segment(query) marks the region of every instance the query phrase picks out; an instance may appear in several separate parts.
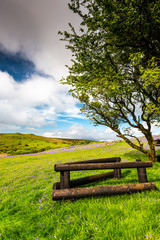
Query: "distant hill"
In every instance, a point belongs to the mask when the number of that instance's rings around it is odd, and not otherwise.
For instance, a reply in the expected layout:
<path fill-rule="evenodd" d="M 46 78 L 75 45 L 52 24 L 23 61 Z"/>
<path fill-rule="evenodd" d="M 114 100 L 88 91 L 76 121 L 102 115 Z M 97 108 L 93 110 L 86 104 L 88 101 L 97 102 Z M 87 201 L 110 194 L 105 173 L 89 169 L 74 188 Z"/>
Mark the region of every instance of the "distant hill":
<path fill-rule="evenodd" d="M 77 139 L 68 139 L 50 138 L 34 135 L 32 134 L 10 133 L 8 134 L 0 134 L 0 155 L 16 155 L 21 154 L 34 153 L 46 151 L 52 149 L 60 148 L 70 146 L 93 143 L 93 141 Z"/>

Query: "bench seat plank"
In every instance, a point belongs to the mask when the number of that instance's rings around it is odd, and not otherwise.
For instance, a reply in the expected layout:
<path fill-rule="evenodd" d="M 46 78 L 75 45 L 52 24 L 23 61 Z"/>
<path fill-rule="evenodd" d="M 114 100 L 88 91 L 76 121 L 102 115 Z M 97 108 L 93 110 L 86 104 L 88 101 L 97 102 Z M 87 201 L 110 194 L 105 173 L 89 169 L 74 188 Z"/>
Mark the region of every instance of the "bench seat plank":
<path fill-rule="evenodd" d="M 52 195 L 52 199 L 55 200 L 70 199 L 87 197 L 96 196 L 107 196 L 115 194 L 120 194 L 137 192 L 141 192 L 141 191 L 157 189 L 156 185 L 152 182 L 153 183 L 139 183 L 135 184 L 119 185 L 106 186 L 98 187 L 91 187 L 77 188 L 65 189 L 53 190 Z"/>
<path fill-rule="evenodd" d="M 107 169 L 113 169 L 130 168 L 139 168 L 152 167 L 152 162 L 148 161 L 149 162 L 145 161 L 147 162 L 127 162 L 103 163 L 92 163 L 74 164 L 55 164 L 54 169 L 54 170 L 58 172 L 59 171 L 73 171 L 86 170 L 90 170 Z"/>

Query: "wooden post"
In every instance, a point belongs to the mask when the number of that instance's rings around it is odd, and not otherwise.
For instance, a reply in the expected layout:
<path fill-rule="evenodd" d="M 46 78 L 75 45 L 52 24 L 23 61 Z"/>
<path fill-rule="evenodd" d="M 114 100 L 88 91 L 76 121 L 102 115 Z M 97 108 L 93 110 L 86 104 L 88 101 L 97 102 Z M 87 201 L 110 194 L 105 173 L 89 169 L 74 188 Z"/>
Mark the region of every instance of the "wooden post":
<path fill-rule="evenodd" d="M 138 179 L 139 183 L 144 183 L 149 181 L 147 179 L 146 168 L 140 167 L 138 169 L 137 167 Z M 141 160 L 139 159 L 137 160 L 135 161 L 137 162 L 141 162 Z"/>
<path fill-rule="evenodd" d="M 53 190 L 52 195 L 52 199 L 55 200 L 69 199 L 78 198 L 88 197 L 95 196 L 107 196 L 115 194 L 120 194 L 137 192 L 138 191 L 139 192 L 147 190 L 157 189 L 155 183 L 139 183 L 137 184 L 119 185 L 106 186 L 100 187 L 93 187 L 77 188 Z"/>
<path fill-rule="evenodd" d="M 60 189 L 70 188 L 70 171 L 61 171 L 60 174 Z"/>
<path fill-rule="evenodd" d="M 114 169 L 114 178 L 121 179 L 121 169 Z M 121 160 L 122 159 L 118 158 L 117 157 L 116 162 L 120 162 Z"/>
<path fill-rule="evenodd" d="M 121 169 L 114 169 L 114 178 L 121 179 Z"/>

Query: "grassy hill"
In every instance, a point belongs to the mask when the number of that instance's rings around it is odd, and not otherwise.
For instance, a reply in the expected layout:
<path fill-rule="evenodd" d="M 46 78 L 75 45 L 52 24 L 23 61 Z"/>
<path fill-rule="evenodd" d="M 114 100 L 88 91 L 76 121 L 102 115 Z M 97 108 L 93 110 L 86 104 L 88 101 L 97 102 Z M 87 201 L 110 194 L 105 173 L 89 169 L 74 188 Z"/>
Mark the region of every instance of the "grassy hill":
<path fill-rule="evenodd" d="M 121 157 L 122 161 L 134 161 L 137 159 L 148 160 L 144 155 L 133 149 L 123 142 L 120 142 L 113 145 L 95 149 L 89 149 L 78 151 L 56 153 L 52 154 L 25 156 L 0 159 L 0 240 L 7 240 L 11 239 L 16 240 L 74 240 L 151 240 L 160 240 L 160 191 L 148 191 L 140 193 L 119 195 L 107 197 L 86 198 L 73 201 L 52 201 L 51 195 L 53 183 L 59 181 L 59 173 L 54 172 L 54 164 L 72 161 L 76 161 L 106 157 Z M 137 169 L 122 169 L 122 180 L 112 179 L 88 185 L 89 186 L 97 186 L 134 183 L 138 182 Z M 155 184 L 160 190 L 160 163 L 156 162 L 152 168 L 147 169 L 148 181 L 157 183 Z M 71 179 L 97 174 L 97 171 L 76 171 L 71 173 Z M 107 171 L 100 170 L 98 173 Z"/>
<path fill-rule="evenodd" d="M 87 144 L 92 142 L 87 140 L 68 139 L 64 139 L 48 138 L 31 134 L 24 134 L 16 133 L 14 134 L 0 134 L 0 155 L 5 155 L 3 154 L 10 155 L 14 155 L 32 153 L 42 152 L 47 150 L 64 147 L 82 144 Z"/>

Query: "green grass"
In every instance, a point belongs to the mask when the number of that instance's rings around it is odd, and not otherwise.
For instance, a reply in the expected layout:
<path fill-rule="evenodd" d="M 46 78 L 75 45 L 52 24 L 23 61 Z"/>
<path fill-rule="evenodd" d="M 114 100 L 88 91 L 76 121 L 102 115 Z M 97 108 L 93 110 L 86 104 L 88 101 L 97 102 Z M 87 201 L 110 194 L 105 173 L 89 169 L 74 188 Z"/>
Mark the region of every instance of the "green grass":
<path fill-rule="evenodd" d="M 73 201 L 52 201 L 51 196 L 53 182 L 59 181 L 59 173 L 54 172 L 54 164 L 58 163 L 88 159 L 119 156 L 124 160 L 133 161 L 140 157 L 143 160 L 148 160 L 145 156 L 127 146 L 123 141 L 114 145 L 96 149 L 91 149 L 79 151 L 67 152 L 44 155 L 13 157 L 0 159 L 0 186 L 1 190 L 0 199 L 0 240 L 10 239 L 19 240 L 34 240 L 38 239 L 43 240 L 57 239 L 66 240 L 124 240 L 160 239 L 160 191 L 148 191 L 140 193 L 120 195 L 107 197 L 86 198 Z M 122 172 L 123 178 L 120 180 L 112 179 L 101 182 L 97 185 L 101 186 L 105 185 L 134 183 L 138 182 L 136 169 L 124 169 Z M 148 180 L 156 183 L 157 186 L 160 190 L 160 163 L 155 163 L 153 167 L 147 169 Z M 97 173 L 96 171 L 72 172 L 71 178 L 83 177 L 87 175 Z M 95 183 L 87 186 L 97 186 Z M 97 171 L 101 173 L 106 171 Z"/>
<path fill-rule="evenodd" d="M 38 136 L 31 134 L 25 134 L 15 133 L 13 134 L 0 134 L 0 155 L 6 154 L 9 155 L 15 155 L 33 153 L 41 152 L 52 149 L 76 145 L 92 143 L 92 141 L 87 140 L 67 139 L 45 138 L 47 137 Z"/>

